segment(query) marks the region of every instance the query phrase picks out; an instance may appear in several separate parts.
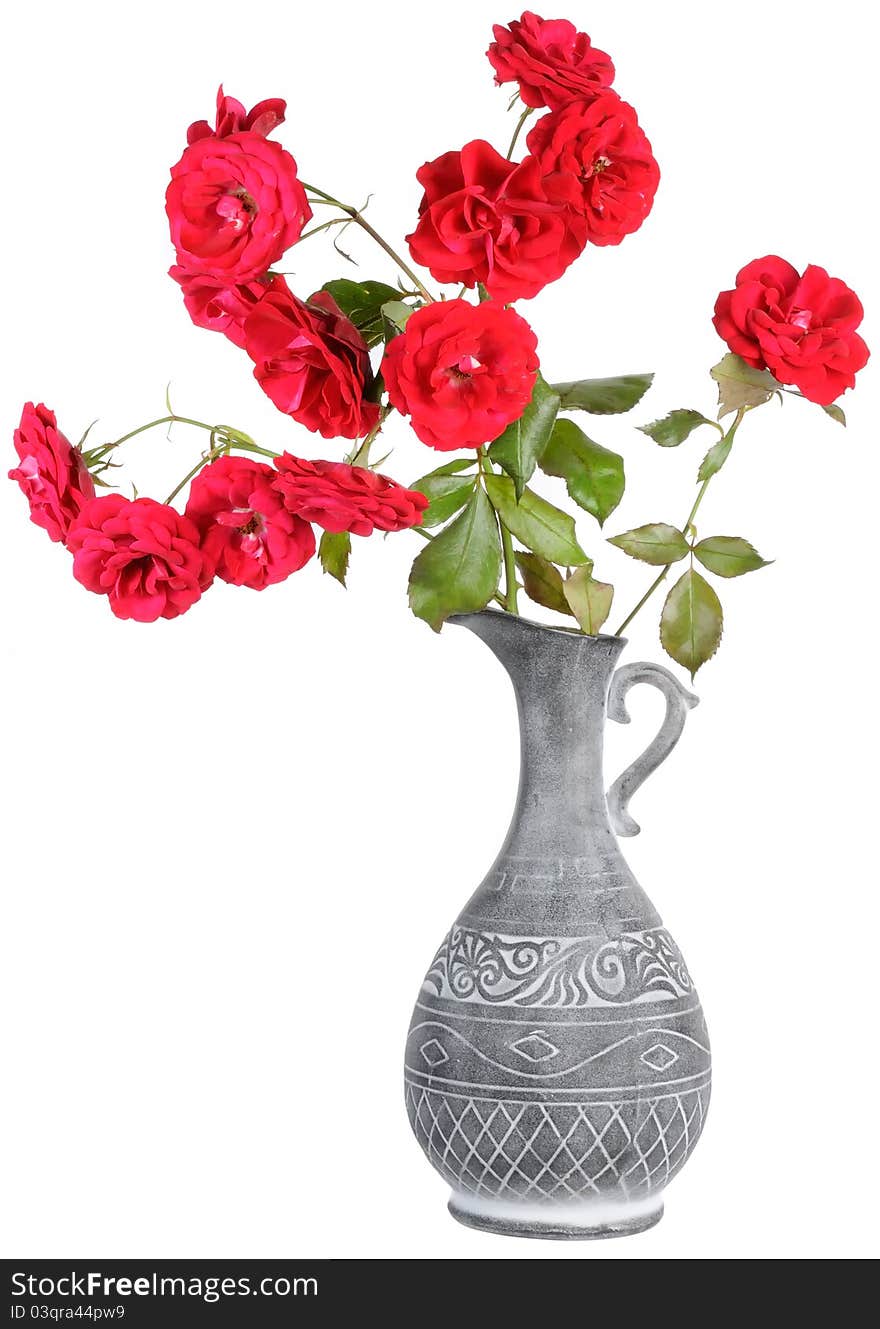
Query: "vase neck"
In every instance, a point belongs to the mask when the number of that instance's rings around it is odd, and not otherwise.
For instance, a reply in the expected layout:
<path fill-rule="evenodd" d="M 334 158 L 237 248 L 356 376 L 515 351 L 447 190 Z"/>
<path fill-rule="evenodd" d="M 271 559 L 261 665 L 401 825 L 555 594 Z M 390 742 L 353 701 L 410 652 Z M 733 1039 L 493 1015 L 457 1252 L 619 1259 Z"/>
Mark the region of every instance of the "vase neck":
<path fill-rule="evenodd" d="M 508 672 L 517 698 L 521 741 L 521 768 L 517 808 L 505 848 L 506 854 L 531 858 L 569 856 L 576 858 L 593 855 L 604 844 L 616 847 L 606 809 L 602 759 L 606 704 L 610 681 L 625 642 L 617 637 L 593 637 L 539 626 L 492 610 L 459 618 L 489 646 Z"/>

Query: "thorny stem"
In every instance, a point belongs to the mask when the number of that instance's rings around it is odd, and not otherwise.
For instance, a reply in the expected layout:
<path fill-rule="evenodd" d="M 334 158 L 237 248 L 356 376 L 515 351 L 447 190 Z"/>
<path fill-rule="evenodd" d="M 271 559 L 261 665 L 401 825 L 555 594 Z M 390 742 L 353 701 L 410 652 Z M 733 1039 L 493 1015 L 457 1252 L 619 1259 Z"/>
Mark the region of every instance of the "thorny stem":
<path fill-rule="evenodd" d="M 394 408 L 390 403 L 382 407 L 377 422 L 365 437 L 363 441 L 359 446 L 346 460 L 348 464 L 355 466 L 368 467 L 370 449 L 372 444 L 379 435 L 387 418 L 393 412 Z"/>
<path fill-rule="evenodd" d="M 278 454 L 257 444 L 244 432 L 225 425 L 215 425 L 170 413 L 138 427 L 110 443 L 82 454 L 88 468 L 96 467 L 113 451 L 129 440 L 149 430 L 165 424 L 185 424 L 210 432 L 211 446 L 165 500 L 168 505 L 198 473 L 204 466 L 218 457 L 227 454 L 233 449 L 266 457 L 274 460 Z M 107 469 L 103 465 L 97 469 Z"/>
<path fill-rule="evenodd" d="M 620 636 L 666 578 L 673 564 L 670 563 L 664 566 L 638 602 L 616 630 L 615 635 Z M 711 475 L 702 481 L 696 497 L 688 515 L 681 529 L 687 535 L 691 528 L 713 476 Z M 744 417 L 747 407 L 740 407 L 733 422 L 724 437 L 733 438 Z"/>
<path fill-rule="evenodd" d="M 317 196 L 323 201 L 339 209 L 364 230 L 392 259 L 413 284 L 418 293 L 429 303 L 434 303 L 434 298 L 427 289 L 410 266 L 366 220 L 359 210 L 339 200 L 317 187 L 301 182 L 307 191 Z"/>
<path fill-rule="evenodd" d="M 533 112 L 533 108 L 527 106 L 518 119 L 506 156 L 507 160 L 511 160 L 517 142 L 521 131 L 524 126 L 526 121 Z"/>

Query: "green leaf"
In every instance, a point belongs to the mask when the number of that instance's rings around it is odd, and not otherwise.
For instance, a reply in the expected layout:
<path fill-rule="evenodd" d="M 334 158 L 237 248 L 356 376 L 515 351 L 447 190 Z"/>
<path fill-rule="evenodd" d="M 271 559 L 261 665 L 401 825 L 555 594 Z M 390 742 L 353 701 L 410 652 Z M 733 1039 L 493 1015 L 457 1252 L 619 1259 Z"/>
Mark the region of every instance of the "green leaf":
<path fill-rule="evenodd" d="M 474 459 L 464 458 L 448 463 L 416 481 L 410 488 L 425 495 L 429 501 L 429 508 L 423 513 L 422 528 L 431 528 L 444 523 L 467 502 L 471 495 L 476 479 L 476 472 L 464 477 L 459 473 L 475 465 Z"/>
<path fill-rule="evenodd" d="M 348 532 L 334 533 L 325 531 L 322 535 L 319 545 L 318 554 L 324 573 L 329 574 L 345 587 L 351 547 L 351 537 Z"/>
<path fill-rule="evenodd" d="M 371 281 L 357 282 L 347 279 L 339 279 L 325 283 L 321 289 L 329 293 L 342 311 L 354 324 L 362 334 L 369 347 L 383 340 L 384 330 L 382 307 L 388 301 L 397 302 L 400 298 L 400 291 L 382 282 Z"/>
<path fill-rule="evenodd" d="M 489 447 L 489 456 L 514 480 L 517 502 L 521 498 L 524 488 L 530 479 L 549 441 L 559 407 L 559 397 L 538 373 L 531 400 L 520 418 L 512 423 Z"/>
<path fill-rule="evenodd" d="M 593 579 L 591 567 L 582 567 L 575 570 L 563 584 L 564 593 L 572 613 L 577 620 L 583 632 L 589 635 L 596 635 L 599 631 L 609 615 L 614 593 L 613 586 Z"/>
<path fill-rule="evenodd" d="M 590 561 L 576 540 L 574 521 L 570 516 L 541 498 L 528 488 L 524 491 L 521 500 L 517 503 L 513 481 L 506 476 L 488 475 L 484 479 L 490 500 L 507 528 L 527 548 L 554 563 L 566 566 L 576 566 Z"/>
<path fill-rule="evenodd" d="M 568 492 L 573 501 L 596 518 L 601 526 L 621 500 L 625 486 L 624 462 L 620 455 L 594 442 L 571 420 L 557 420 L 548 443 L 540 460 L 540 467 L 547 474 L 565 479 Z"/>
<path fill-rule="evenodd" d="M 414 615 L 423 619 L 437 632 L 450 614 L 478 611 L 488 604 L 497 589 L 501 566 L 501 541 L 496 516 L 482 488 L 476 488 L 462 513 L 429 542 L 414 561 L 409 580 L 409 602 Z"/>
<path fill-rule="evenodd" d="M 739 537 L 714 536 L 705 538 L 694 546 L 694 555 L 709 571 L 726 578 L 736 577 L 769 565 L 768 561 L 764 560 L 747 540 Z"/>
<path fill-rule="evenodd" d="M 568 615 L 572 612 L 565 595 L 563 579 L 559 571 L 552 563 L 538 555 L 517 550 L 515 556 L 517 566 L 522 576 L 526 593 L 534 602 L 552 610 Z"/>
<path fill-rule="evenodd" d="M 714 655 L 721 640 L 723 628 L 723 614 L 720 602 L 714 590 L 697 571 L 689 569 L 675 584 L 669 592 L 661 614 L 660 634 L 662 646 L 674 661 L 690 671 L 691 679 L 700 667 Z"/>
<path fill-rule="evenodd" d="M 769 371 L 756 369 L 750 366 L 736 354 L 728 353 L 709 372 L 718 385 L 719 401 L 719 419 L 741 407 L 753 407 L 764 403 L 780 388 L 779 383 Z"/>
<path fill-rule="evenodd" d="M 416 310 L 399 299 L 385 301 L 381 306 L 380 312 L 383 323 L 382 339 L 388 342 L 404 330 L 409 318 Z M 396 291 L 394 295 L 400 295 Z"/>
<path fill-rule="evenodd" d="M 652 565 L 661 566 L 677 562 L 689 552 L 689 546 L 683 533 L 675 527 L 665 523 L 651 523 L 628 531 L 609 539 L 609 543 L 621 549 L 630 556 Z"/>
<path fill-rule="evenodd" d="M 555 392 L 561 397 L 561 410 L 583 410 L 589 413 L 602 415 L 623 413 L 633 408 L 644 395 L 652 383 L 654 375 L 650 373 L 604 378 L 588 379 L 552 385 Z"/>
<path fill-rule="evenodd" d="M 842 408 L 834 402 L 830 404 L 823 406 L 823 410 L 835 421 L 846 427 L 846 417 Z"/>
<path fill-rule="evenodd" d="M 702 482 L 714 475 L 723 467 L 731 451 L 734 434 L 730 431 L 707 451 L 698 471 L 698 480 Z"/>
<path fill-rule="evenodd" d="M 718 429 L 717 425 L 699 412 L 691 409 L 675 409 L 666 416 L 651 423 L 637 428 L 655 441 L 661 447 L 676 447 L 686 440 L 693 431 L 706 424 Z"/>

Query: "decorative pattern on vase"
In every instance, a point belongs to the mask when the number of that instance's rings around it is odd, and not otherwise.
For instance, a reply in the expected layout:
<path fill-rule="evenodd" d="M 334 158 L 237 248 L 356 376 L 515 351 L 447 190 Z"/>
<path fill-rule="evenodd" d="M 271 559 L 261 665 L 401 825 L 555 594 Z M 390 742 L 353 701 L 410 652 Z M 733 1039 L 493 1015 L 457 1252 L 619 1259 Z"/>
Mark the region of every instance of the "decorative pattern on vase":
<path fill-rule="evenodd" d="M 652 927 L 584 937 L 512 936 L 460 922 L 452 928 L 426 975 L 411 1023 L 406 1055 L 406 1100 L 412 1128 L 427 1156 L 456 1191 L 476 1196 L 551 1204 L 594 1199 L 626 1201 L 658 1194 L 684 1163 L 700 1135 L 710 1098 L 711 1058 L 702 1010 L 678 948 L 665 927 Z"/>
<path fill-rule="evenodd" d="M 527 1007 L 541 1006 L 554 1008 L 617 1005 L 681 997 L 691 992 L 692 985 L 680 952 L 668 932 L 661 928 L 622 933 L 617 938 L 522 938 L 472 929 L 456 924 L 438 951 L 422 987 L 445 999 Z"/>
<path fill-rule="evenodd" d="M 700 1134 L 708 1106 L 709 1086 L 637 1102 L 548 1103 L 453 1095 L 407 1083 L 406 1097 L 410 1120 L 425 1153 L 454 1190 L 478 1196 L 496 1196 L 523 1201 L 567 1202 L 595 1198 L 638 1199 L 661 1191 L 683 1165 Z"/>

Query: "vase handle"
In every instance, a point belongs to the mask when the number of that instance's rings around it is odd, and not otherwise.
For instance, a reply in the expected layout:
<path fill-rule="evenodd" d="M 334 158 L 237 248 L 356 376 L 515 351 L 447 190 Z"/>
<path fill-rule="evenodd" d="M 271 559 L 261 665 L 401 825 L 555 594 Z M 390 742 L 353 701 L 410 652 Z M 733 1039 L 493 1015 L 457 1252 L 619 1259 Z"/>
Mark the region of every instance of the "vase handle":
<path fill-rule="evenodd" d="M 680 738 L 688 711 L 698 704 L 699 699 L 685 688 L 668 669 L 654 663 L 642 662 L 621 666 L 612 677 L 606 710 L 610 719 L 625 724 L 631 722 L 625 700 L 630 688 L 640 683 L 651 683 L 665 695 L 666 713 L 657 735 L 641 755 L 614 781 L 607 794 L 607 806 L 613 828 L 619 836 L 634 836 L 640 832 L 640 826 L 629 813 L 629 802 L 636 791 L 667 757 Z"/>

